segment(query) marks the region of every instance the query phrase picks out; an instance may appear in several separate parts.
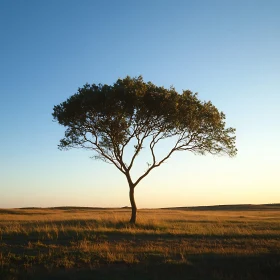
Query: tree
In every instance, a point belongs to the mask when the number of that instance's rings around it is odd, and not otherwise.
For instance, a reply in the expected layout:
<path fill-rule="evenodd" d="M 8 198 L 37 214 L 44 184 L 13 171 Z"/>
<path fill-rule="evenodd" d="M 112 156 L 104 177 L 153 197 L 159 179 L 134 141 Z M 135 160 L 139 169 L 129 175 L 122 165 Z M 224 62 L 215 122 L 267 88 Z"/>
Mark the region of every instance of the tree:
<path fill-rule="evenodd" d="M 54 107 L 53 118 L 60 124 L 66 127 L 65 136 L 60 142 L 59 149 L 83 148 L 94 152 L 94 158 L 113 164 L 125 176 L 129 186 L 129 194 L 132 210 L 130 222 L 134 224 L 136 220 L 136 213 L 137 209 L 134 197 L 134 189 L 150 172 L 168 159 L 176 151 L 188 151 L 198 154 L 226 154 L 233 157 L 237 151 L 235 147 L 235 128 L 225 128 L 225 114 L 221 112 L 210 102 L 199 101 L 197 94 L 185 89 L 180 95 L 173 87 L 168 89 L 157 86 L 150 82 L 145 83 L 141 76 L 134 78 L 128 76 L 124 79 L 118 79 L 113 86 L 99 84 L 85 85 L 64 102 Z M 131 173 L 135 160 L 145 146 L 150 151 L 150 157 L 147 169 L 137 178 L 133 180 Z M 167 139 L 172 139 L 174 144 L 162 158 L 158 159 L 155 148 L 159 143 Z M 131 155 L 127 161 L 127 154 Z"/>

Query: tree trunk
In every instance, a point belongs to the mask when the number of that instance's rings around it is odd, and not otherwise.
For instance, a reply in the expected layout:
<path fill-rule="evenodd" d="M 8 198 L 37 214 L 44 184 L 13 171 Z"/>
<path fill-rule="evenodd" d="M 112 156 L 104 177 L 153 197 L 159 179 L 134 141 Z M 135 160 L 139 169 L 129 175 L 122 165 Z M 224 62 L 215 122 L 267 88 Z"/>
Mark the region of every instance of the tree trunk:
<path fill-rule="evenodd" d="M 134 197 L 134 186 L 130 186 L 130 190 L 129 194 L 132 210 L 130 222 L 131 224 L 135 224 L 136 222 L 136 215 L 137 209 Z"/>

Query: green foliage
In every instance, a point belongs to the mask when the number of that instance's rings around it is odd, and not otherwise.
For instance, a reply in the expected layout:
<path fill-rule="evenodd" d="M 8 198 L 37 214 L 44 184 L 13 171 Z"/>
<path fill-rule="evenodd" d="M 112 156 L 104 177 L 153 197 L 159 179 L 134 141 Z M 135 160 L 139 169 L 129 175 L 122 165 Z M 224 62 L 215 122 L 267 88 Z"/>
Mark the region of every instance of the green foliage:
<path fill-rule="evenodd" d="M 235 147 L 235 129 L 225 127 L 225 115 L 221 112 L 210 102 L 204 102 L 199 100 L 196 93 L 186 90 L 180 95 L 174 88 L 159 87 L 150 82 L 145 83 L 142 77 L 132 78 L 119 79 L 113 86 L 105 85 L 87 84 L 76 93 L 64 102 L 54 107 L 53 117 L 60 124 L 66 127 L 65 136 L 60 142 L 59 148 L 66 149 L 74 147 L 83 148 L 95 151 L 95 157 L 114 164 L 121 172 L 128 176 L 135 160 L 146 143 L 151 153 L 151 160 L 148 164 L 148 170 L 134 183 L 135 185 L 153 169 L 170 157 L 173 152 L 185 150 L 200 154 L 210 153 L 215 154 L 226 154 L 233 157 L 237 151 Z M 175 143 L 171 150 L 166 152 L 166 157 L 157 160 L 154 151 L 155 146 L 162 140 L 174 137 Z M 124 162 L 125 149 L 130 145 L 134 145 L 134 153 L 129 162 Z"/>

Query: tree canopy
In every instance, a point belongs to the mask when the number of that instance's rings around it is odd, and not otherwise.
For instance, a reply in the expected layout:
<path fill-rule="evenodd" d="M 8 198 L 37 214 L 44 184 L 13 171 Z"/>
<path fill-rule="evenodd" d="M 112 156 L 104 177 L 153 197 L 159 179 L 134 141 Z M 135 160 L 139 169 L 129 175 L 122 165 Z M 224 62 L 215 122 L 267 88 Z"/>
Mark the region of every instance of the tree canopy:
<path fill-rule="evenodd" d="M 144 82 L 141 76 L 134 78 L 129 77 L 118 79 L 114 85 L 86 84 L 64 102 L 54 107 L 53 116 L 58 123 L 66 127 L 65 136 L 60 142 L 59 149 L 80 148 L 87 149 L 94 152 L 94 157 L 112 164 L 126 176 L 130 190 L 130 199 L 132 206 L 132 215 L 131 222 L 135 224 L 136 216 L 136 205 L 134 199 L 134 187 L 154 169 L 159 166 L 175 152 L 180 151 L 188 151 L 198 154 L 222 154 L 233 156 L 238 152 L 235 146 L 235 128 L 226 128 L 224 113 L 219 111 L 212 103 L 199 100 L 197 94 L 185 89 L 180 95 L 172 86 L 168 89 L 149 82 Z M 147 168 L 142 175 L 135 179 L 131 178 L 131 170 L 136 158 L 145 146 L 150 152 L 150 157 Z M 154 147 L 160 142 L 171 137 L 175 144 L 162 158 L 157 158 Z M 132 146 L 134 152 L 129 160 L 125 159 L 125 155 Z"/>

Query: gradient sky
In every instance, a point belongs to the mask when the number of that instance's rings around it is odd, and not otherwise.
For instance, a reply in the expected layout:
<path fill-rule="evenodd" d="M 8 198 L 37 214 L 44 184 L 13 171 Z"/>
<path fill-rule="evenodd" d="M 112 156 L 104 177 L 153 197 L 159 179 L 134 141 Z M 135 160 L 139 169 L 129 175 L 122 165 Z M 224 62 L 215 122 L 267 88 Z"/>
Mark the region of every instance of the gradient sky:
<path fill-rule="evenodd" d="M 36 206 L 42 207 L 55 206 L 91 206 L 120 207 L 129 205 L 128 186 L 125 177 L 111 165 L 90 159 L 91 153 L 82 150 L 58 151 L 57 146 L 65 130 L 51 119 L 53 107 L 66 99 L 87 82 L 113 84 L 119 77 L 143 75 L 144 80 L 168 87 L 172 84 L 180 93 L 184 88 L 197 92 L 202 100 L 211 100 L 216 107 L 226 113 L 228 126 L 236 127 L 238 155 L 234 158 L 208 156 L 196 156 L 187 152 L 177 153 L 161 167 L 155 170 L 136 187 L 135 195 L 138 208 L 155 207 L 250 203 L 280 203 L 280 150 L 279 146 L 280 132 L 280 1 L 228 0 L 192 0 L 91 1 L 49 0 L 0 0 L 0 120 L 1 124 L 0 151 L 0 208 Z M 146 161 L 142 161 L 142 169 L 146 168 Z"/>

